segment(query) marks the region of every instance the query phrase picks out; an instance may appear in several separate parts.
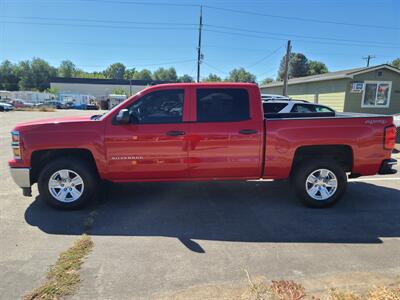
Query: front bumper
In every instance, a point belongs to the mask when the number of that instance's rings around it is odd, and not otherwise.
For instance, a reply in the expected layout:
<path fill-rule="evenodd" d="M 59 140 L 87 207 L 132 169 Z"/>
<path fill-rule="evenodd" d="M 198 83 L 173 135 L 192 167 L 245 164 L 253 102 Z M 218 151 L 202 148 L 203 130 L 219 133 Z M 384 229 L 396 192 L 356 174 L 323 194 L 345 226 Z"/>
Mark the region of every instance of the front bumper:
<path fill-rule="evenodd" d="M 31 187 L 30 174 L 30 168 L 15 168 L 11 167 L 10 170 L 11 175 L 14 181 L 19 187 L 24 188 L 29 188 Z"/>
<path fill-rule="evenodd" d="M 392 174 L 396 174 L 397 172 L 398 171 L 394 168 L 397 164 L 397 160 L 395 158 L 391 158 L 383 161 L 382 163 L 379 171 L 378 174 L 383 175 Z"/>

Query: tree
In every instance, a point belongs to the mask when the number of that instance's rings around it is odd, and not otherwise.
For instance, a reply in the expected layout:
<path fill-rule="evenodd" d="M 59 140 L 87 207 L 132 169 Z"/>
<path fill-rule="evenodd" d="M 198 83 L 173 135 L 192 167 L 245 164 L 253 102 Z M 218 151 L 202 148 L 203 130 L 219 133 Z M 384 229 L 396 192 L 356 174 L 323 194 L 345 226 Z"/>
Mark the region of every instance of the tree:
<path fill-rule="evenodd" d="M 126 68 L 122 63 L 113 63 L 115 64 L 111 64 L 104 72 L 104 76 L 105 74 L 106 78 L 113 79 L 123 79 L 124 77 L 125 72 Z"/>
<path fill-rule="evenodd" d="M 327 66 L 323 63 L 319 61 L 309 60 L 308 63 L 309 72 L 308 75 L 314 75 L 326 73 L 328 72 L 328 70 Z"/>
<path fill-rule="evenodd" d="M 221 82 L 222 80 L 222 78 L 215 74 L 210 73 L 207 77 L 203 78 L 202 81 L 207 82 Z"/>
<path fill-rule="evenodd" d="M 133 75 L 133 79 L 136 80 L 152 80 L 152 74 L 150 70 L 146 69 L 142 69 L 142 70 L 137 72 Z"/>
<path fill-rule="evenodd" d="M 18 78 L 19 78 L 19 89 L 22 90 L 30 90 L 35 87 L 34 86 L 33 81 L 33 76 L 31 68 L 31 64 L 29 60 L 25 60 L 27 61 L 20 61 L 18 65 L 16 70 Z"/>
<path fill-rule="evenodd" d="M 75 77 L 76 73 L 77 73 L 77 69 L 75 65 L 72 61 L 68 60 L 63 60 L 60 65 L 58 69 L 58 76 L 63 77 L 70 78 Z"/>
<path fill-rule="evenodd" d="M 135 68 L 130 68 L 132 69 L 126 69 L 124 73 L 124 79 L 133 79 L 135 75 L 137 72 Z"/>
<path fill-rule="evenodd" d="M 189 76 L 191 75 L 185 74 L 183 75 L 178 78 L 178 82 L 185 82 L 187 83 L 194 82 L 194 81 L 193 77 Z"/>
<path fill-rule="evenodd" d="M 45 60 L 38 58 L 34 58 L 31 63 L 31 69 L 33 77 L 34 82 L 34 86 L 32 86 L 40 91 L 43 91 L 51 86 L 49 83 L 51 77 L 55 77 L 57 74 L 57 69 L 49 65 Z"/>
<path fill-rule="evenodd" d="M 228 81 L 235 82 L 252 82 L 252 83 L 256 82 L 256 76 L 249 72 L 247 72 L 244 68 L 241 68 L 237 69 L 233 69 L 229 74 L 229 75 L 226 80 Z"/>
<path fill-rule="evenodd" d="M 288 78 L 294 78 L 307 76 L 309 73 L 308 61 L 305 55 L 301 53 L 291 53 L 289 61 L 288 74 Z M 285 55 L 281 60 L 280 67 L 278 73 L 278 80 L 282 80 L 284 76 L 285 64 Z"/>
<path fill-rule="evenodd" d="M 19 79 L 17 75 L 16 68 L 16 66 L 9 61 L 7 60 L 6 60 L 1 63 L 0 68 L 0 89 L 13 91 L 18 90 L 18 85 Z"/>
<path fill-rule="evenodd" d="M 400 69 L 400 57 L 396 59 L 391 62 L 391 65 L 395 67 Z"/>
<path fill-rule="evenodd" d="M 175 68 L 171 67 L 167 69 L 160 67 L 160 68 L 153 72 L 153 79 L 156 80 L 167 81 L 171 81 L 176 82 L 178 78 L 177 79 L 177 74 Z"/>
<path fill-rule="evenodd" d="M 274 81 L 272 78 L 264 78 L 266 79 L 262 80 L 261 85 L 265 85 Z"/>

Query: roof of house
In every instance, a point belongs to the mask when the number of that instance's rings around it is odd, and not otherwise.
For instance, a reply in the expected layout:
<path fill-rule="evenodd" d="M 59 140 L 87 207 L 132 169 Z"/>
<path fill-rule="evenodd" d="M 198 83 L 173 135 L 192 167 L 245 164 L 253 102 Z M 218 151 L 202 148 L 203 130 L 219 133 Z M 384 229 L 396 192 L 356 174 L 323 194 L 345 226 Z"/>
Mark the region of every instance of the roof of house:
<path fill-rule="evenodd" d="M 376 65 L 378 66 L 367 67 L 363 67 L 344 70 L 326 73 L 316 75 L 294 78 L 288 80 L 288 84 L 295 84 L 312 82 L 330 80 L 348 78 L 353 78 L 354 75 L 356 75 L 384 68 L 391 70 L 400 74 L 400 69 L 399 69 L 387 64 Z M 272 82 L 261 86 L 261 87 L 272 87 L 279 86 L 283 85 L 283 81 L 276 82 Z"/>
<path fill-rule="evenodd" d="M 113 79 L 108 79 L 86 78 L 73 78 L 57 77 L 53 77 L 49 79 L 50 83 L 58 83 L 81 84 L 100 84 L 105 85 L 103 84 L 112 85 L 138 85 L 142 86 L 160 84 L 167 83 L 171 83 L 171 81 L 151 80 L 135 80 Z"/>

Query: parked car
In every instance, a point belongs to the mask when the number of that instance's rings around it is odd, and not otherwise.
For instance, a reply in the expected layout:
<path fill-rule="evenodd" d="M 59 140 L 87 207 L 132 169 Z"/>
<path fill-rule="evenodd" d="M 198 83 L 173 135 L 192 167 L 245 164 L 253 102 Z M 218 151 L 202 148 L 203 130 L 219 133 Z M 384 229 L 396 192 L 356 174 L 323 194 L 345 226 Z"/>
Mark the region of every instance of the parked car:
<path fill-rule="evenodd" d="M 14 106 L 8 103 L 0 102 L 0 111 L 10 111 L 14 109 Z"/>
<path fill-rule="evenodd" d="M 275 94 L 261 94 L 261 98 L 263 101 L 280 100 L 290 100 L 290 98 L 289 97 Z"/>
<path fill-rule="evenodd" d="M 49 100 L 51 101 L 47 101 L 41 104 L 40 106 L 44 106 L 53 108 L 58 109 L 63 109 L 67 107 L 60 101 L 54 100 Z"/>
<path fill-rule="evenodd" d="M 95 104 L 75 104 L 70 107 L 74 109 L 87 110 L 97 110 L 100 108 Z"/>
<path fill-rule="evenodd" d="M 12 100 L 11 103 L 15 108 L 22 108 L 29 107 L 33 107 L 35 106 L 34 103 L 27 102 L 21 99 L 14 99 L 16 100 Z"/>
<path fill-rule="evenodd" d="M 80 207 L 101 191 L 100 179 L 115 182 L 229 180 L 278 179 L 291 178 L 296 192 L 306 205 L 317 207 L 331 206 L 341 198 L 346 189 L 348 172 L 351 178 L 368 175 L 397 173 L 393 167 L 397 162 L 391 155 L 395 142 L 396 132 L 392 116 L 343 113 L 330 114 L 313 118 L 316 114 L 305 114 L 307 118 L 299 118 L 300 113 L 287 113 L 284 118 L 267 118 L 263 113 L 259 88 L 256 84 L 236 83 L 178 83 L 152 86 L 131 97 L 105 114 L 88 117 L 71 117 L 29 122 L 17 125 L 11 133 L 14 158 L 9 161 L 12 177 L 26 196 L 31 196 L 31 185 L 37 183 L 41 199 L 56 207 L 67 209 Z"/>
<path fill-rule="evenodd" d="M 263 105 L 264 113 L 336 113 L 333 109 L 327 106 L 319 104 L 314 103 L 310 103 L 306 101 L 302 100 L 272 100 L 268 101 L 263 101 Z"/>

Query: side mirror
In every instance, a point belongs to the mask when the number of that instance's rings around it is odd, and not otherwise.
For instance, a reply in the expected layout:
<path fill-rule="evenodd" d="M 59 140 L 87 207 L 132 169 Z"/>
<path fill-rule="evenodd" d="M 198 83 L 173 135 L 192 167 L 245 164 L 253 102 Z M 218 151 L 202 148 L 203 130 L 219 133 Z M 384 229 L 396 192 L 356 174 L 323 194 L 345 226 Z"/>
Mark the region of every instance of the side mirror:
<path fill-rule="evenodd" d="M 128 109 L 121 109 L 118 113 L 116 117 L 116 121 L 121 124 L 129 124 L 130 122 L 130 114 Z"/>

